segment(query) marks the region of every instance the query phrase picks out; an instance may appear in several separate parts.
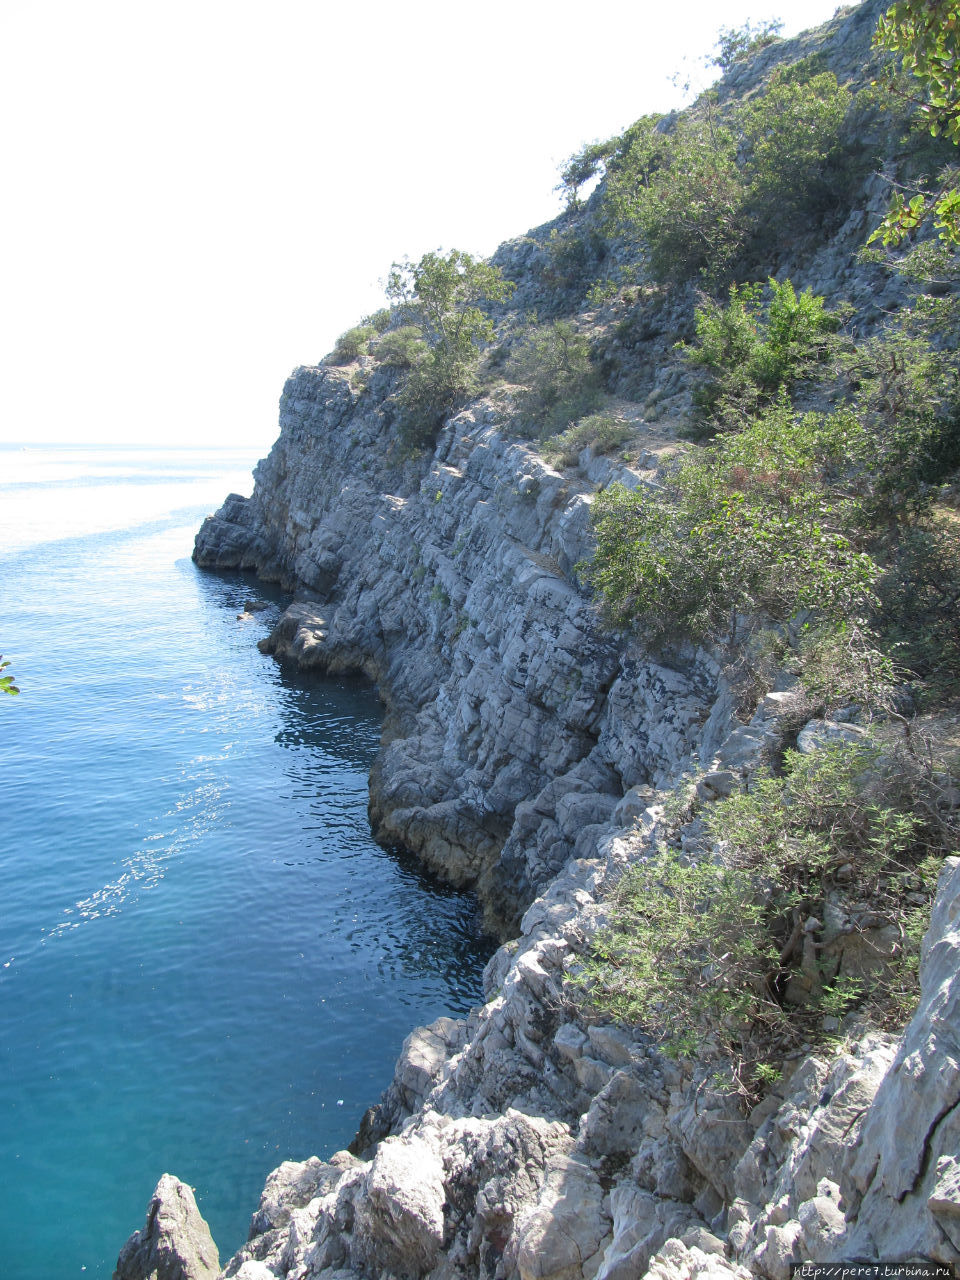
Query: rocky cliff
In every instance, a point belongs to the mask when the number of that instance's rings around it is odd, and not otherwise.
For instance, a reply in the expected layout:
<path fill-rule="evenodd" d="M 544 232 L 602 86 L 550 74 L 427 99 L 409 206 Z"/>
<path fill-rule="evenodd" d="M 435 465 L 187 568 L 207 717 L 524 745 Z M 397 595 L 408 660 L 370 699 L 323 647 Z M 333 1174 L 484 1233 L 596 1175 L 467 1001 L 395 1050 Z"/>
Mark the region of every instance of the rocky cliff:
<path fill-rule="evenodd" d="M 297 369 L 284 390 L 280 439 L 258 472 L 252 499 L 232 498 L 198 535 L 196 556 L 201 565 L 248 567 L 283 580 L 310 597 L 290 608 L 269 646 L 278 656 L 324 672 L 363 671 L 379 684 L 388 709 L 385 744 L 371 777 L 371 819 L 378 839 L 403 844 L 453 883 L 478 886 L 492 926 L 510 932 L 537 892 L 576 854 L 586 852 L 627 791 L 667 786 L 696 755 L 708 761 L 734 726 L 718 666 L 706 652 L 690 652 L 669 666 L 604 633 L 575 567 L 589 552 L 589 507 L 597 488 L 614 480 L 633 486 L 655 483 L 659 458 L 671 442 L 637 421 L 633 467 L 586 453 L 578 467 L 561 473 L 501 429 L 493 405 L 478 401 L 445 424 L 429 465 L 388 466 L 392 435 L 376 396 L 351 390 L 349 371 L 321 367 Z"/>
<path fill-rule="evenodd" d="M 383 744 L 370 780 L 370 817 L 377 838 L 412 849 L 438 874 L 478 891 L 489 925 L 505 941 L 485 971 L 485 1005 L 462 1023 L 447 1019 L 411 1032 L 387 1093 L 367 1114 L 350 1152 L 281 1165 L 269 1178 L 246 1245 L 220 1273 L 244 1280 L 375 1277 L 604 1280 L 757 1274 L 787 1280 L 791 1263 L 859 1257 L 960 1263 L 960 1192 L 956 1013 L 960 860 L 946 861 L 923 959 L 921 1006 L 902 1037 L 854 1032 L 833 1056 L 799 1052 L 778 1083 L 751 1111 L 716 1079 L 716 1064 L 670 1061 L 638 1030 L 591 1019 L 571 998 L 566 975 L 605 918 L 608 889 L 667 835 L 688 856 L 706 851 L 703 810 L 796 740 L 798 701 L 786 677 L 759 699 L 742 688 L 720 653 L 682 641 L 654 653 L 603 628 L 577 566 L 590 556 L 590 503 L 605 486 L 656 487 L 678 443 L 674 420 L 689 398 L 672 343 L 690 327 L 691 290 L 649 299 L 644 324 L 607 336 L 611 386 L 625 431 L 613 458 L 585 447 L 572 465 L 554 466 L 518 432 L 496 388 L 445 420 L 432 448 L 414 457 L 401 447 L 390 406 L 398 375 L 372 358 L 296 370 L 282 392 L 279 440 L 257 472 L 252 498 L 231 497 L 198 534 L 195 557 L 201 566 L 251 569 L 294 590 L 296 600 L 267 644 L 278 659 L 323 672 L 361 671 L 377 683 L 387 708 Z M 865 223 L 882 209 L 883 186 L 869 177 L 827 240 L 785 248 L 773 270 L 860 301 L 864 326 L 903 286 L 852 260 Z M 497 259 L 518 284 L 513 304 L 494 314 L 505 346 L 523 310 L 558 297 L 546 280 L 549 228 L 502 248 Z M 863 63 L 878 4 L 841 14 L 817 40 L 838 68 Z M 812 36 L 792 51 L 782 44 L 728 79 L 723 92 L 751 92 L 774 59 L 809 55 Z M 663 805 L 681 780 L 696 775 L 693 808 L 668 829 Z M 583 310 L 579 323 L 603 331 L 603 312 Z M 811 751 L 835 727 L 818 725 L 805 737 Z M 558 224 L 589 226 L 590 205 Z M 866 918 L 854 933 L 870 942 Z"/>

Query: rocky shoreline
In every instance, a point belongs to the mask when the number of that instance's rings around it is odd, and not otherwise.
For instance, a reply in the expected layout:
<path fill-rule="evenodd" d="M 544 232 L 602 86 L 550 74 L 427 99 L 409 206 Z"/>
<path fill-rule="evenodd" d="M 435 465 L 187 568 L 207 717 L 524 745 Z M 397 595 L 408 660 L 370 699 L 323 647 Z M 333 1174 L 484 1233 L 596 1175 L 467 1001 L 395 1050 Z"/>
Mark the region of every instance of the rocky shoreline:
<path fill-rule="evenodd" d="M 445 420 L 431 449 L 417 456 L 400 447 L 390 404 L 399 375 L 371 356 L 296 370 L 283 389 L 278 442 L 256 471 L 252 498 L 230 497 L 198 533 L 194 559 L 203 567 L 250 570 L 297 595 L 264 647 L 280 660 L 317 673 L 362 673 L 376 683 L 387 707 L 382 746 L 370 778 L 370 821 L 377 840 L 406 847 L 448 882 L 477 891 L 488 928 L 503 941 L 484 973 L 484 1005 L 465 1020 L 444 1019 L 410 1033 L 385 1096 L 367 1112 L 349 1152 L 282 1165 L 269 1176 L 247 1243 L 221 1270 L 189 1191 L 173 1177 L 160 1182 L 144 1229 L 125 1246 L 116 1279 L 257 1280 L 686 1280 L 754 1275 L 789 1280 L 793 1264 L 858 1259 L 960 1265 L 960 858 L 945 859 L 922 957 L 920 1006 L 899 1038 L 849 1023 L 833 1051 L 800 1049 L 765 1096 L 746 1105 L 715 1058 L 670 1060 L 640 1031 L 595 1019 L 571 993 L 570 974 L 607 916 L 609 893 L 627 867 L 652 856 L 663 839 L 691 858 L 713 854 L 703 813 L 795 744 L 801 752 L 861 731 L 850 716 L 807 722 L 789 675 L 752 692 L 719 651 L 680 640 L 655 653 L 602 627 L 579 567 L 590 555 L 590 504 L 610 484 L 657 490 L 679 442 L 672 428 L 690 401 L 673 349 L 689 329 L 692 288 L 652 295 L 626 381 L 633 397 L 612 406 L 630 438 L 614 457 L 584 447 L 573 465 L 554 466 L 515 435 L 495 391 Z M 853 299 L 866 332 L 903 293 L 904 283 L 854 259 L 866 223 L 881 215 L 887 186 L 871 174 L 833 237 L 785 251 L 772 272 Z M 815 56 L 840 74 L 861 74 L 881 4 L 872 2 L 837 16 L 823 33 L 776 44 L 730 74 L 721 91 L 748 94 L 775 61 Z M 541 306 L 550 227 L 500 249 L 495 259 L 517 283 L 516 308 Z M 847 929 L 812 922 L 820 950 L 852 972 L 884 944 L 881 926 L 854 905 Z M 679 787 L 690 801 L 680 821 L 669 810 Z"/>
<path fill-rule="evenodd" d="M 648 855 L 664 830 L 663 800 L 697 767 L 699 804 L 723 795 L 783 746 L 793 694 L 774 690 L 744 723 L 736 716 L 734 694 L 713 655 L 687 646 L 668 665 L 606 639 L 574 575 L 584 549 L 586 494 L 603 479 L 656 484 L 657 453 L 638 469 L 584 456 L 574 476 L 553 471 L 531 450 L 500 434 L 480 404 L 450 422 L 428 470 L 391 493 L 347 477 L 364 473 L 343 443 L 364 430 L 363 408 L 341 417 L 350 392 L 339 370 L 300 369 L 287 385 L 280 440 L 259 470 L 253 499 L 231 498 L 197 537 L 200 564 L 247 567 L 324 596 L 294 603 L 267 644 L 271 651 L 310 670 L 364 672 L 379 683 L 389 709 L 385 743 L 371 781 L 371 816 L 379 837 L 404 842 L 454 883 L 475 885 L 506 942 L 487 966 L 484 1006 L 464 1022 L 446 1019 L 410 1034 L 389 1090 L 365 1118 L 351 1152 L 282 1166 L 270 1176 L 246 1246 L 218 1274 L 247 1280 L 407 1276 L 593 1280 L 751 1273 L 787 1280 L 791 1263 L 856 1257 L 960 1261 L 960 1187 L 956 1011 L 960 862 L 946 863 L 923 965 L 924 1001 L 901 1040 L 870 1033 L 833 1057 L 800 1056 L 782 1082 L 750 1113 L 712 1079 L 717 1066 L 666 1060 L 642 1035 L 592 1021 L 568 998 L 565 973 L 604 918 L 604 895 L 629 863 Z M 689 851 L 704 837 L 696 814 L 674 837 Z"/>

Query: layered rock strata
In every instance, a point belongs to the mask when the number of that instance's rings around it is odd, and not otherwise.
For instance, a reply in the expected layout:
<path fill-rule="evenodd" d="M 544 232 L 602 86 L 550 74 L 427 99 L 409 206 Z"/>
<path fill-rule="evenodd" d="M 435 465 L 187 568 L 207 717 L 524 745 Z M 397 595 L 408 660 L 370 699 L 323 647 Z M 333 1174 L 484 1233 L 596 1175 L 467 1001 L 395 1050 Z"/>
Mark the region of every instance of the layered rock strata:
<path fill-rule="evenodd" d="M 265 647 L 279 658 L 319 672 L 362 672 L 378 684 L 387 708 L 383 744 L 371 776 L 370 817 L 378 839 L 407 846 L 450 882 L 477 888 L 490 926 L 507 940 L 486 968 L 484 1006 L 464 1021 L 445 1019 L 410 1033 L 387 1093 L 365 1116 L 349 1152 L 284 1164 L 270 1176 L 246 1244 L 221 1274 L 246 1280 L 402 1280 L 685 1280 L 756 1275 L 787 1280 L 793 1263 L 855 1258 L 960 1262 L 958 973 L 960 861 L 946 862 L 922 965 L 922 1003 L 902 1038 L 854 1033 L 835 1056 L 798 1055 L 771 1093 L 749 1114 L 714 1082 L 714 1066 L 672 1063 L 633 1030 L 591 1022 L 570 998 L 569 971 L 605 917 L 606 895 L 628 864 L 649 857 L 666 832 L 663 804 L 680 780 L 695 773 L 697 805 L 730 793 L 794 738 L 798 715 L 787 682 L 746 710 L 715 654 L 686 643 L 653 655 L 601 628 L 577 567 L 588 556 L 591 499 L 608 483 L 657 487 L 677 442 L 663 426 L 690 401 L 673 345 L 690 332 L 693 287 L 650 296 L 640 324 L 620 326 L 608 346 L 611 388 L 645 402 L 616 408 L 634 423 L 626 461 L 582 453 L 576 466 L 558 470 L 510 434 L 497 403 L 481 399 L 447 421 L 429 455 L 403 457 L 390 410 L 396 375 L 366 356 L 352 366 L 298 368 L 283 390 L 278 443 L 258 469 L 252 498 L 231 497 L 198 534 L 195 557 L 202 566 L 249 569 L 294 591 L 295 600 Z M 879 220 L 888 187 L 869 174 L 832 233 L 785 246 L 770 272 L 855 301 L 862 332 L 904 297 L 904 281 L 853 260 L 866 226 Z M 861 74 L 882 0 L 874 0 L 731 71 L 720 94 L 750 94 L 776 61 L 815 56 L 844 78 Z M 498 250 L 496 260 L 517 284 L 517 314 L 561 305 L 543 286 L 551 266 L 551 228 L 543 228 Z M 886 945 L 865 919 L 819 942 L 838 968 L 855 975 L 867 951 Z M 801 751 L 859 734 L 854 725 L 811 722 L 797 739 Z M 673 838 L 688 855 L 710 854 L 697 812 Z M 496 316 L 506 343 L 513 320 Z"/>
<path fill-rule="evenodd" d="M 202 566 L 250 568 L 295 587 L 303 598 L 290 608 L 268 645 L 277 656 L 323 672 L 363 671 L 378 683 L 388 708 L 385 743 L 371 776 L 371 819 L 378 839 L 405 845 L 454 884 L 478 886 L 492 926 L 509 932 L 533 897 L 573 854 L 586 850 L 627 789 L 667 785 L 697 755 L 708 760 L 733 726 L 719 670 L 708 653 L 691 651 L 671 665 L 616 643 L 601 627 L 575 568 L 589 553 L 589 507 L 597 487 L 615 480 L 632 487 L 657 484 L 659 459 L 671 443 L 638 427 L 641 457 L 632 468 L 586 453 L 575 474 L 560 472 L 497 427 L 494 407 L 481 401 L 446 424 L 429 465 L 388 464 L 393 436 L 376 395 L 355 393 L 344 370 L 302 367 L 287 382 L 282 402 L 280 439 L 258 468 L 253 498 L 232 497 L 198 535 L 195 557 Z"/>
<path fill-rule="evenodd" d="M 662 801 L 681 776 L 698 764 L 697 803 L 708 805 L 781 750 L 794 715 L 790 690 L 774 691 L 745 720 L 713 655 L 688 646 L 656 659 L 602 631 L 575 569 L 587 551 L 589 501 L 602 484 L 656 485 L 669 442 L 638 423 L 634 466 L 583 454 L 576 469 L 561 473 L 498 428 L 492 407 L 480 402 L 449 421 L 429 462 L 390 464 L 390 432 L 376 397 L 357 396 L 342 370 L 300 369 L 286 386 L 279 443 L 259 469 L 252 499 L 231 498 L 197 537 L 199 563 L 254 569 L 299 591 L 268 646 L 279 657 L 319 671 L 362 671 L 379 683 L 388 708 L 386 738 L 371 781 L 371 814 L 380 839 L 402 842 L 455 883 L 477 885 L 494 925 L 515 938 L 496 953 L 485 974 L 486 1005 L 465 1022 L 446 1019 L 410 1034 L 389 1090 L 367 1114 L 350 1153 L 283 1165 L 270 1177 L 247 1244 L 222 1273 L 242 1280 L 429 1276 L 433 1280 L 613 1280 L 755 1274 L 787 1280 L 791 1263 L 859 1257 L 959 1259 L 960 1183 L 954 1166 L 955 1020 L 960 864 L 948 863 L 924 960 L 924 1002 L 902 1041 L 870 1034 L 832 1059 L 809 1055 L 790 1064 L 785 1079 L 750 1116 L 712 1083 L 711 1068 L 682 1068 L 626 1029 L 590 1023 L 570 1002 L 565 975 L 604 918 L 606 893 L 628 864 L 650 855 L 664 832 Z M 813 722 L 799 735 L 802 750 L 859 732 L 852 726 Z M 681 848 L 703 853 L 703 822 L 695 815 L 676 836 Z"/>

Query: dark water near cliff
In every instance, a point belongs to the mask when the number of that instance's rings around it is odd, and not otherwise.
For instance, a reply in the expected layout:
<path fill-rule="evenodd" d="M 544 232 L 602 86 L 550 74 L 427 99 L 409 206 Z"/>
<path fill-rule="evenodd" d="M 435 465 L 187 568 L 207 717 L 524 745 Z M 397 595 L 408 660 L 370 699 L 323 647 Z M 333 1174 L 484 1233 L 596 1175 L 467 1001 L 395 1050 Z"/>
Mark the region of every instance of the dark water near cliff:
<path fill-rule="evenodd" d="M 277 612 L 238 622 L 244 599 L 264 591 L 245 579 L 200 573 L 187 558 L 201 517 L 248 477 L 253 457 L 201 451 L 17 450 L 0 447 L 0 645 L 23 692 L 0 703 L 0 1187 L 0 1272 L 5 1280 L 110 1275 L 119 1246 L 142 1219 L 156 1179 L 169 1170 L 193 1185 L 224 1259 L 242 1242 L 265 1175 L 279 1160 L 328 1153 L 348 1142 L 364 1109 L 387 1084 L 404 1035 L 415 1025 L 476 1004 L 482 965 L 488 954 L 470 898 L 438 887 L 407 860 L 380 850 L 369 837 L 365 778 L 378 742 L 381 712 L 373 692 L 355 683 L 297 683 L 254 647 Z"/>

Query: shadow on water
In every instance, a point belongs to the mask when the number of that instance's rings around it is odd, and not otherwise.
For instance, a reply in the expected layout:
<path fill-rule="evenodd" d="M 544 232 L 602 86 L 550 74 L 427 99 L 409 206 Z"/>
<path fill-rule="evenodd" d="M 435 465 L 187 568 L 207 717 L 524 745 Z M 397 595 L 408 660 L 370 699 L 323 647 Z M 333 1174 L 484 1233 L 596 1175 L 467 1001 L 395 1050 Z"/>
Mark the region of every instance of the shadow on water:
<path fill-rule="evenodd" d="M 397 845 L 376 845 L 383 891 L 382 912 L 368 906 L 366 918 L 354 926 L 344 920 L 341 941 L 348 950 L 362 952 L 368 947 L 371 927 L 379 934 L 383 949 L 379 971 L 387 978 L 386 969 L 433 978 L 449 991 L 460 1013 L 475 1004 L 478 973 L 496 950 L 498 940 L 483 931 L 481 910 L 474 893 L 452 887 L 424 866 L 414 853 Z M 384 709 L 377 687 L 364 675 L 330 677 L 299 669 L 288 663 L 274 663 L 273 678 L 282 695 L 276 706 L 281 724 L 275 735 L 276 744 L 292 751 L 304 749 L 315 762 L 332 759 L 368 777 L 379 745 Z M 275 625 L 292 598 L 290 593 L 259 579 L 254 572 L 196 570 L 203 595 L 212 606 L 240 613 L 251 598 L 269 605 L 258 616 L 267 632 Z M 292 856 L 285 860 L 290 866 L 301 860 Z M 300 784 L 317 781 L 301 776 Z"/>
<path fill-rule="evenodd" d="M 426 868 L 413 853 L 398 846 L 381 846 L 384 854 L 393 862 L 399 875 L 418 897 L 434 904 L 434 909 L 442 912 L 444 919 L 444 937 L 438 938 L 434 917 L 428 910 L 408 919 L 402 936 L 397 943 L 397 954 L 408 964 L 410 971 L 430 971 L 454 991 L 463 983 L 464 975 L 470 974 L 470 988 L 472 992 L 479 963 L 484 966 L 497 949 L 498 941 L 483 929 L 482 911 L 474 894 L 446 884 Z"/>

